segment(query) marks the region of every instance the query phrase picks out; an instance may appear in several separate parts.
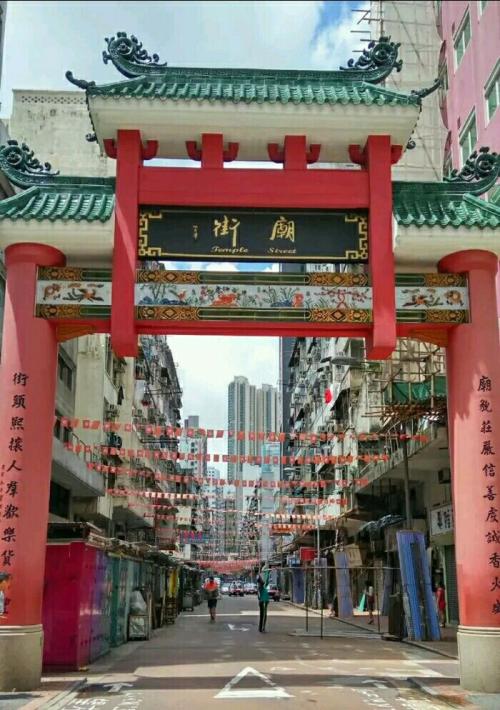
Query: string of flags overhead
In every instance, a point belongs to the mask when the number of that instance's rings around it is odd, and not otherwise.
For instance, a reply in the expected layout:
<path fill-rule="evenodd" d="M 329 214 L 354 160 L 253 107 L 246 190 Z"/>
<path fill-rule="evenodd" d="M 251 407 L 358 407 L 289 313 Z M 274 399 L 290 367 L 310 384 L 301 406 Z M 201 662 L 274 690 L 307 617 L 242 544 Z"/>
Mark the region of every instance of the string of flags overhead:
<path fill-rule="evenodd" d="M 212 428 L 175 427 L 131 422 L 112 422 L 89 419 L 56 416 L 54 421 L 59 421 L 62 427 L 74 429 L 99 430 L 107 432 L 125 432 L 140 431 L 153 437 L 208 439 L 229 438 L 240 440 L 275 442 L 284 442 L 288 439 L 311 443 L 332 441 L 353 440 L 363 441 L 400 440 L 406 439 L 424 442 L 428 441 L 428 437 L 422 434 L 409 435 L 404 433 L 330 432 L 270 432 L 247 430 L 235 430 Z"/>
<path fill-rule="evenodd" d="M 202 485 L 225 486 L 229 485 L 227 479 L 215 479 L 204 477 L 196 477 L 179 474 L 167 474 L 155 470 L 145 471 L 141 469 L 101 464 L 96 462 L 87 462 L 87 469 L 106 474 L 136 478 L 152 478 L 156 481 L 190 484 L 195 483 Z M 251 480 L 236 479 L 230 485 L 236 488 L 243 487 L 253 488 L 274 489 L 286 488 L 295 489 L 299 488 L 322 489 L 332 485 L 341 488 L 350 486 L 352 482 L 362 485 L 367 485 L 369 479 L 363 478 L 357 478 L 352 481 L 342 479 L 313 481 L 309 480 L 285 480 L 271 481 L 259 479 Z M 153 491 L 151 495 L 159 495 Z M 184 495 L 199 495 L 185 493 Z"/>

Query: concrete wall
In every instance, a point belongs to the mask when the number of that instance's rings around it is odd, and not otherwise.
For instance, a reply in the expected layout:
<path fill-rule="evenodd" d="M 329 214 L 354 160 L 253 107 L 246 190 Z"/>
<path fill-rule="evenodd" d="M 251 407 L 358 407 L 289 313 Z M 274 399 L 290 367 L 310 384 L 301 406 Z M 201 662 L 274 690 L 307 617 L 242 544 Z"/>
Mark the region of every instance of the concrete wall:
<path fill-rule="evenodd" d="M 102 156 L 97 144 L 86 141 L 86 135 L 93 132 L 85 99 L 85 92 L 64 91 L 14 90 L 12 114 L 9 123 L 9 131 L 11 138 L 26 142 L 35 153 L 36 157 L 43 162 L 47 161 L 51 163 L 54 170 L 59 170 L 61 174 L 104 176 L 113 175 L 115 171 L 115 161 Z"/>

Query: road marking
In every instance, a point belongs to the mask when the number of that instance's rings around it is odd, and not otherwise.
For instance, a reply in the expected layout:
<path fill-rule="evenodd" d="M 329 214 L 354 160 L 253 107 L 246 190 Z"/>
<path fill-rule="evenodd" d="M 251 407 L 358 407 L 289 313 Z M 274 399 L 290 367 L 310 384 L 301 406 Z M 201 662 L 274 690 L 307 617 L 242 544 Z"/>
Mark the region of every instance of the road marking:
<path fill-rule="evenodd" d="M 269 699 L 289 698 L 294 697 L 287 693 L 284 688 L 278 686 L 263 674 L 250 667 L 245 667 L 231 680 L 224 687 L 214 698 L 217 699 L 247 699 L 264 698 Z M 233 689 L 243 678 L 250 675 L 257 677 L 262 680 L 265 686 L 259 689 Z"/>
<path fill-rule="evenodd" d="M 133 684 L 129 683 L 119 682 L 114 682 L 116 683 L 103 684 L 102 687 L 105 688 L 109 688 L 108 693 L 118 693 L 123 688 L 130 688 L 134 687 Z"/>
<path fill-rule="evenodd" d="M 241 632 L 249 631 L 249 627 L 238 627 L 237 625 L 228 623 L 228 626 L 231 631 L 243 631 Z"/>

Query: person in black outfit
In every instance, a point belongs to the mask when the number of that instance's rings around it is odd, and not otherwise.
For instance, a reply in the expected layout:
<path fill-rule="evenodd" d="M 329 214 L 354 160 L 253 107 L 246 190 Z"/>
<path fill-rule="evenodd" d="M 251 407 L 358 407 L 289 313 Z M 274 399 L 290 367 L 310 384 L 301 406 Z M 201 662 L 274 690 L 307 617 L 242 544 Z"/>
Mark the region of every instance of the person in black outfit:
<path fill-rule="evenodd" d="M 259 632 L 264 633 L 267 620 L 267 610 L 270 598 L 268 585 L 269 583 L 269 569 L 259 575 L 257 582 L 258 588 L 258 596 L 260 616 L 259 621 Z"/>

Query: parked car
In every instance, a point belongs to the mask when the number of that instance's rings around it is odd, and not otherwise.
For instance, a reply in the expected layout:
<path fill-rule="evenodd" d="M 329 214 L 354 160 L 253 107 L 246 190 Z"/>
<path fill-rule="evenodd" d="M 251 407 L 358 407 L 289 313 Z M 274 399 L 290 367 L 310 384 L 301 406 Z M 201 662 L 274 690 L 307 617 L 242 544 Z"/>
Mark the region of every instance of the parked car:
<path fill-rule="evenodd" d="M 281 598 L 281 594 L 280 590 L 277 585 L 270 585 L 269 588 L 269 592 L 270 598 L 274 601 L 279 602 Z"/>
<path fill-rule="evenodd" d="M 221 595 L 229 595 L 230 585 L 226 583 L 221 585 L 220 590 Z"/>
<path fill-rule="evenodd" d="M 229 592 L 229 596 L 244 596 L 244 592 L 243 585 L 239 582 L 235 582 L 230 585 Z"/>
<path fill-rule="evenodd" d="M 257 594 L 257 586 L 254 582 L 249 582 L 244 584 L 244 590 L 245 594 Z"/>

